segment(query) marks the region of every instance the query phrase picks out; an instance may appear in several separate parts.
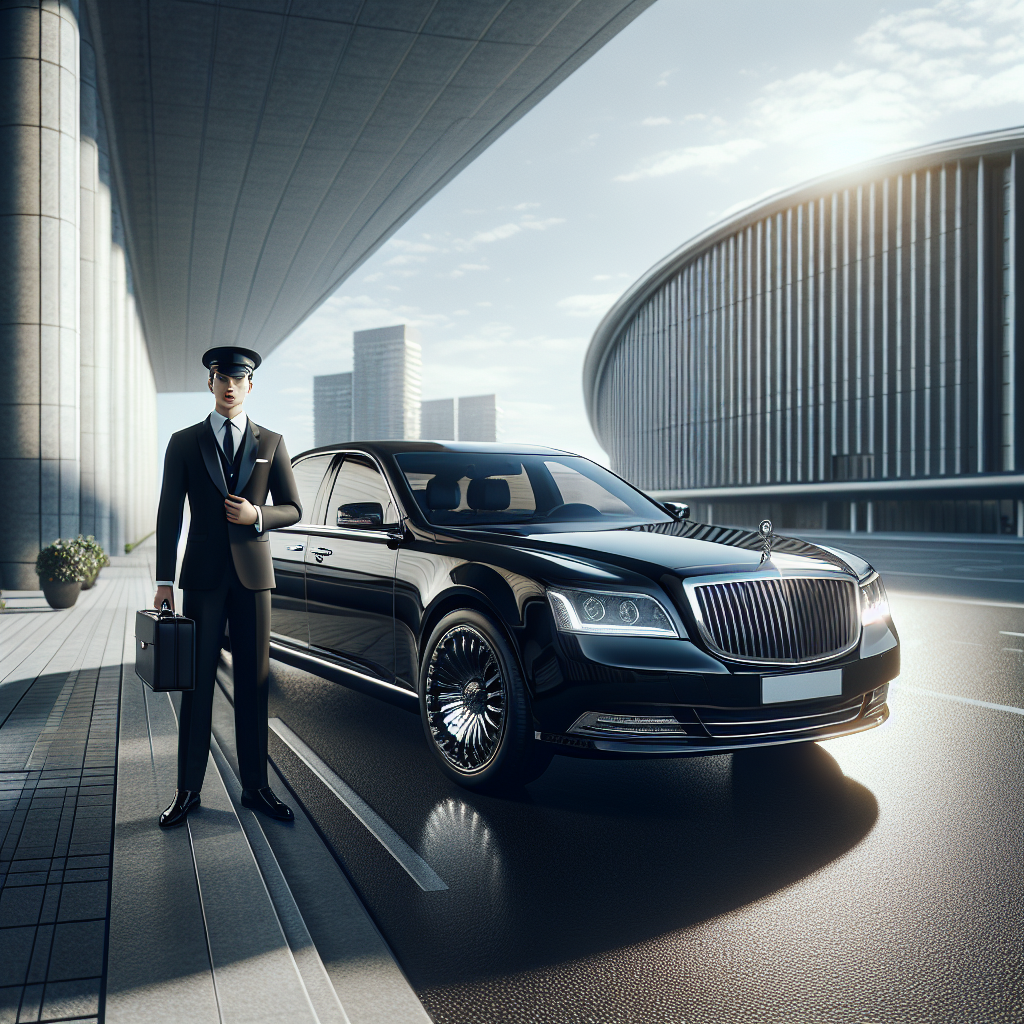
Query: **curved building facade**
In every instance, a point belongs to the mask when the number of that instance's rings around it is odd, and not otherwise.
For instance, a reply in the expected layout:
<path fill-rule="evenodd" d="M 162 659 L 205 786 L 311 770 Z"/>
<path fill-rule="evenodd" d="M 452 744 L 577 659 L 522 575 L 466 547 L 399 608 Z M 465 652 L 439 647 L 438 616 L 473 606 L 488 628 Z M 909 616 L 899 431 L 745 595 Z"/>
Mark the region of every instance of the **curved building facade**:
<path fill-rule="evenodd" d="M 658 496 L 693 502 L 698 518 L 748 525 L 767 515 L 789 528 L 945 531 L 1024 534 L 1024 370 L 1022 289 L 1024 174 L 1024 128 L 960 139 L 908 152 L 820 179 L 769 199 L 711 228 L 660 262 L 626 292 L 599 325 L 585 360 L 584 391 L 590 421 L 616 472 Z"/>

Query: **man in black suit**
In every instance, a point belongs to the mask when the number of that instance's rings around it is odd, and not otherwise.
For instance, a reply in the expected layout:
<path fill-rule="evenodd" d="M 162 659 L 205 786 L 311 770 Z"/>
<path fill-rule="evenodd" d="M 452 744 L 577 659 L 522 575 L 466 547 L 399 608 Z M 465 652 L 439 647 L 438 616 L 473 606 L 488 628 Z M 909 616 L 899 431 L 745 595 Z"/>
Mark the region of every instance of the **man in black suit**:
<path fill-rule="evenodd" d="M 216 408 L 206 420 L 173 434 L 166 451 L 157 522 L 156 607 L 167 601 L 173 610 L 173 584 L 185 497 L 189 500 L 191 519 L 179 583 L 184 595 L 184 614 L 196 622 L 196 669 L 194 690 L 181 693 L 177 790 L 171 804 L 158 820 L 163 828 L 181 824 L 198 804 L 209 755 L 213 692 L 225 622 L 229 623 L 233 666 L 235 727 L 243 804 L 282 820 L 292 820 L 292 810 L 277 798 L 268 785 L 267 762 L 270 591 L 275 585 L 268 531 L 297 523 L 301 516 L 300 500 L 283 437 L 249 421 L 242 408 L 261 358 L 256 352 L 236 347 L 218 347 L 203 355 Z M 275 503 L 267 505 L 268 492 Z"/>

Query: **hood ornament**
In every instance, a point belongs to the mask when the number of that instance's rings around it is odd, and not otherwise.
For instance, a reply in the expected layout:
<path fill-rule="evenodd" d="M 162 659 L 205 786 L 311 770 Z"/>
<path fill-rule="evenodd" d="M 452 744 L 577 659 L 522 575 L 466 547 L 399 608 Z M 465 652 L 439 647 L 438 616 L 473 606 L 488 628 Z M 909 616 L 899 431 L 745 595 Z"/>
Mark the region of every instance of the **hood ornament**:
<path fill-rule="evenodd" d="M 766 519 L 759 524 L 758 531 L 763 539 L 763 544 L 760 562 L 762 563 L 771 558 L 772 547 L 774 539 L 773 528 L 771 521 Z"/>

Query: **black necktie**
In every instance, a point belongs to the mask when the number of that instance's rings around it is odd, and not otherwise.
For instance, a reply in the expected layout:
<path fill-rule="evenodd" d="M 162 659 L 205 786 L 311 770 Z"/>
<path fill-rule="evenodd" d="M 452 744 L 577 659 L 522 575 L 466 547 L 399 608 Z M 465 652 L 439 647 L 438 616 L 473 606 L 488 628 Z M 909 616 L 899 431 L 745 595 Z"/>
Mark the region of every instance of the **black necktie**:
<path fill-rule="evenodd" d="M 232 426 L 230 420 L 225 422 L 224 433 L 224 450 L 229 464 L 232 464 L 234 460 L 234 446 Z"/>

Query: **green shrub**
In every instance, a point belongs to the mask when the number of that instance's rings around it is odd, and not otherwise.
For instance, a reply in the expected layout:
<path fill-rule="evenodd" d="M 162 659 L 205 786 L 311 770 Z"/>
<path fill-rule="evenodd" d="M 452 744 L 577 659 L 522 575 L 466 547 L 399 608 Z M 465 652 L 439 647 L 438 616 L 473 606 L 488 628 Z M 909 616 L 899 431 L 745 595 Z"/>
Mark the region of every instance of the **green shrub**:
<path fill-rule="evenodd" d="M 91 568 L 91 561 L 87 562 L 83 553 L 76 540 L 66 542 L 59 539 L 39 552 L 36 563 L 36 571 L 41 581 L 49 582 L 67 583 L 84 580 Z"/>
<path fill-rule="evenodd" d="M 95 539 L 93 535 L 84 538 L 81 534 L 70 544 L 77 546 L 81 553 L 84 561 L 89 567 L 87 575 L 95 574 L 102 568 L 109 565 L 109 559 L 102 547 Z"/>

